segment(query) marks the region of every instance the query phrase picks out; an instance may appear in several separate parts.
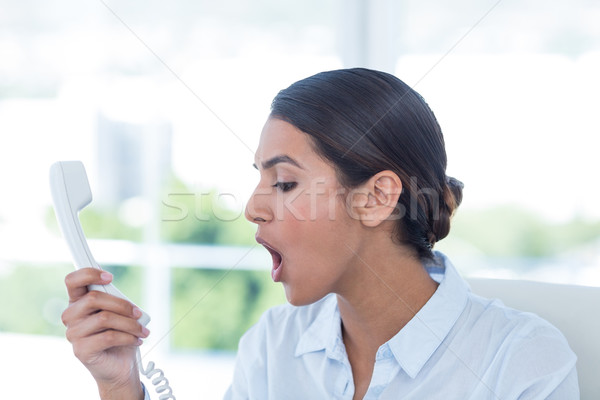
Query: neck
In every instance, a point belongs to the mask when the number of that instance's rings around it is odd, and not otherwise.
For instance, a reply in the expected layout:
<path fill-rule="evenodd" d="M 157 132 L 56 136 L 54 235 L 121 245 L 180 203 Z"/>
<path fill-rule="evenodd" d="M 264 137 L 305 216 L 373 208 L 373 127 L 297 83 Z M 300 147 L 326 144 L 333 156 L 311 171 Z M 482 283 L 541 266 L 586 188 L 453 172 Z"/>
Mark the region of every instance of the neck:
<path fill-rule="evenodd" d="M 370 247 L 370 251 L 357 254 L 356 266 L 352 270 L 352 278 L 346 288 L 337 293 L 339 309 L 342 321 L 342 330 L 346 349 L 373 359 L 378 348 L 390 339 L 406 325 L 433 295 L 438 285 L 428 274 L 419 260 L 395 246 L 387 250 Z"/>

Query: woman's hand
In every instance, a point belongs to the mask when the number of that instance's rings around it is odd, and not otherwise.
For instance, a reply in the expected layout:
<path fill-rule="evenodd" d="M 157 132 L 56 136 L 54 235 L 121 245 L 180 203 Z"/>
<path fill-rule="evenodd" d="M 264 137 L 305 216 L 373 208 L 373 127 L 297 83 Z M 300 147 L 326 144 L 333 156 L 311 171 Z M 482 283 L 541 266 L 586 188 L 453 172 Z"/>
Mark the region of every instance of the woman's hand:
<path fill-rule="evenodd" d="M 136 348 L 149 333 L 137 320 L 141 315 L 140 310 L 126 300 L 98 291 L 88 291 L 87 286 L 91 284 L 106 284 L 111 282 L 112 274 L 93 268 L 84 268 L 68 274 L 65 280 L 69 297 L 69 305 L 62 315 L 62 321 L 67 328 L 66 337 L 72 344 L 75 355 L 91 373 L 97 383 L 102 399 L 142 399 L 143 397 L 135 356 Z"/>

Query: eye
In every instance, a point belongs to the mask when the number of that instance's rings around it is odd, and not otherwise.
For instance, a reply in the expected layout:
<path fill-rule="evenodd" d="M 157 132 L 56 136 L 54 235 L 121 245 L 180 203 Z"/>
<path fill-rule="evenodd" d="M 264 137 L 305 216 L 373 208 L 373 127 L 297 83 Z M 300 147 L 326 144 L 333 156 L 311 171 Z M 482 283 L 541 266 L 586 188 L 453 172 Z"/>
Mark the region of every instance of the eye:
<path fill-rule="evenodd" d="M 295 188 L 297 184 L 296 182 L 277 182 L 272 186 L 284 192 L 285 192 L 289 191 Z"/>

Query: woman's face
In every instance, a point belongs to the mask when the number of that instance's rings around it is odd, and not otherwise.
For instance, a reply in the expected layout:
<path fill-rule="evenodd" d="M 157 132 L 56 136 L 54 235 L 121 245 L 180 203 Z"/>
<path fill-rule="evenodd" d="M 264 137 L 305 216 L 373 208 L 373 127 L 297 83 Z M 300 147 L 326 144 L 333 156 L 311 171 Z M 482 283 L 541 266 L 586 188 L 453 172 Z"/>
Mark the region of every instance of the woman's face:
<path fill-rule="evenodd" d="M 273 259 L 272 274 L 273 280 L 282 282 L 288 301 L 295 305 L 311 304 L 331 292 L 339 293 L 348 285 L 352 284 L 349 280 L 349 266 L 354 264 L 355 253 L 360 237 L 360 221 L 350 217 L 346 210 L 346 199 L 348 194 L 338 182 L 334 169 L 313 150 L 309 136 L 287 122 L 270 117 L 264 126 L 255 158 L 255 167 L 260 171 L 260 180 L 246 207 L 246 218 L 258 225 L 256 238 L 271 254 Z"/>

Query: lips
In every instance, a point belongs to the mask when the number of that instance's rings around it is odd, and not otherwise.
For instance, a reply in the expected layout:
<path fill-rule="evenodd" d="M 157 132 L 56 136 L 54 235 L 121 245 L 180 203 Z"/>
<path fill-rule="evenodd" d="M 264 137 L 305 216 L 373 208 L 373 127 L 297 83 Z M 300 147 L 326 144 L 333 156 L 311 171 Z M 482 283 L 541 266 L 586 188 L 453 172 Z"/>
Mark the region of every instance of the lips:
<path fill-rule="evenodd" d="M 280 282 L 281 280 L 283 259 L 280 253 L 276 249 L 263 239 L 257 236 L 256 239 L 257 242 L 265 247 L 267 251 L 271 254 L 273 263 L 272 266 L 271 275 L 274 282 Z"/>

